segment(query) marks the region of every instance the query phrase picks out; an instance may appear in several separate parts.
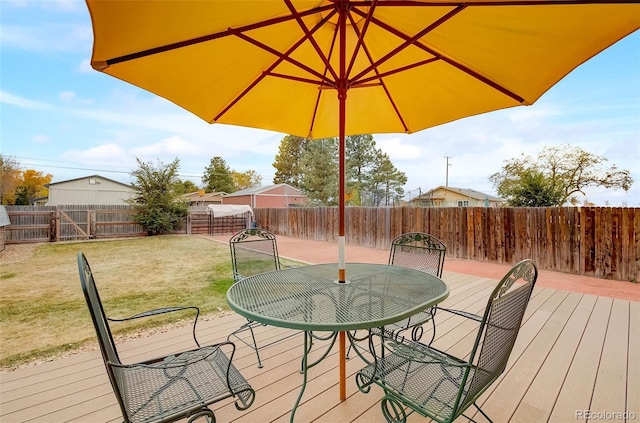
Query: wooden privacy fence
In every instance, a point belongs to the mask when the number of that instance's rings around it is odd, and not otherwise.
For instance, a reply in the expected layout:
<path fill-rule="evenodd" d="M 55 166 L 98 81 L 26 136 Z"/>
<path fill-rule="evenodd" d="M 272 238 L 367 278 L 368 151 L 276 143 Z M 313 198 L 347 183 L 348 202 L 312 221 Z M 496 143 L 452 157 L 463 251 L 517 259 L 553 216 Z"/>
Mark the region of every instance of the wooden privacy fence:
<path fill-rule="evenodd" d="M 8 214 L 11 224 L 5 227 L 5 244 L 21 243 L 118 238 L 146 236 L 146 232 L 141 225 L 137 224 L 133 219 L 134 211 L 132 207 L 127 205 L 106 206 L 5 206 Z M 247 219 L 243 216 L 235 216 L 214 218 L 205 210 L 192 208 L 179 230 L 171 233 L 180 234 L 229 234 L 237 232 L 247 226 Z"/>
<path fill-rule="evenodd" d="M 447 257 L 500 263 L 513 264 L 524 258 L 533 258 L 541 269 L 619 280 L 638 281 L 640 273 L 640 208 L 561 207 L 557 208 L 494 208 L 472 207 L 422 208 L 401 207 L 395 208 L 373 208 L 349 207 L 346 211 L 346 243 L 388 250 L 392 238 L 404 232 L 420 231 L 432 234 L 443 240 L 447 247 Z M 256 224 L 277 234 L 314 240 L 335 241 L 337 236 L 338 210 L 335 206 L 318 208 L 254 209 Z"/>

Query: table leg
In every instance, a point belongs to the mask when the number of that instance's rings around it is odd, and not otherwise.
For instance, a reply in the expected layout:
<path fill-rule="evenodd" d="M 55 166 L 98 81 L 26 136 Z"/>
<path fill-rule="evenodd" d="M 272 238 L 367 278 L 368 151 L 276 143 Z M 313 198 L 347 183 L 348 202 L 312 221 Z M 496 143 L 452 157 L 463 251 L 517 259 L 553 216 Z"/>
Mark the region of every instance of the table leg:
<path fill-rule="evenodd" d="M 336 341 L 338 333 L 334 332 L 326 336 L 322 336 L 314 335 L 312 331 L 305 331 L 304 336 L 303 355 L 301 363 L 301 372 L 303 376 L 303 379 L 300 391 L 290 415 L 290 422 L 293 423 L 295 414 L 306 388 L 308 369 L 320 363 L 328 355 Z M 308 362 L 308 355 L 311 351 L 314 339 L 321 341 L 330 341 L 324 353 L 316 360 L 311 363 Z"/>
<path fill-rule="evenodd" d="M 339 358 L 340 364 L 340 400 L 345 402 L 346 398 L 346 359 L 345 336 L 345 332 L 340 332 Z"/>
<path fill-rule="evenodd" d="M 293 423 L 296 411 L 306 388 L 308 368 L 307 363 L 308 363 L 309 343 L 312 342 L 310 332 L 306 331 L 304 333 L 304 347 L 302 360 L 301 367 L 303 379 L 300 391 L 292 409 L 290 417 L 290 423 Z"/>

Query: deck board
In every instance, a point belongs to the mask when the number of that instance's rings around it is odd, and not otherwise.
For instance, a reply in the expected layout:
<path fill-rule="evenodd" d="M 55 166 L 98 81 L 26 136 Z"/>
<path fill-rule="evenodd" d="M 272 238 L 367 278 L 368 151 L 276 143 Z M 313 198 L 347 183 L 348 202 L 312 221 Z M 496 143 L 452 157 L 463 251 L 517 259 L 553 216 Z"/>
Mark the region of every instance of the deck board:
<path fill-rule="evenodd" d="M 576 421 L 576 410 L 609 411 L 626 411 L 639 417 L 640 366 L 640 303 L 537 287 L 534 292 L 505 374 L 478 401 L 496 422 L 557 422 Z M 0 374 L 0 421 L 4 423 L 25 422 L 121 422 L 120 412 L 98 351 L 90 351 L 61 359 Z M 265 367 L 259 370 L 254 352 L 238 342 L 234 362 L 256 390 L 256 401 L 248 411 L 236 411 L 231 398 L 214 406 L 218 422 L 287 422 L 303 378 L 299 372 L 303 337 L 299 334 L 260 352 Z M 375 385 L 367 395 L 358 391 L 353 376 L 363 365 L 354 354 L 347 362 L 347 401 L 340 402 L 338 396 L 338 353 L 335 347 L 327 358 L 309 371 L 308 385 L 296 415 L 296 422 L 337 422 L 380 423 L 384 420 L 378 404 L 383 392 Z M 191 347 L 193 342 L 189 326 L 118 343 L 123 361 L 136 360 Z M 450 285 L 451 295 L 442 305 L 479 313 L 484 310 L 487 296 L 498 281 L 491 279 L 446 272 L 444 278 Z M 441 311 L 437 316 L 438 324 L 436 346 L 461 355 L 467 354 L 477 325 Z M 202 343 L 219 342 L 247 320 L 234 313 L 225 313 L 218 317 L 200 321 L 197 334 Z M 255 332 L 261 344 L 291 332 L 281 328 L 263 327 Z M 409 417 L 408 422 L 429 421 L 415 414 Z"/>

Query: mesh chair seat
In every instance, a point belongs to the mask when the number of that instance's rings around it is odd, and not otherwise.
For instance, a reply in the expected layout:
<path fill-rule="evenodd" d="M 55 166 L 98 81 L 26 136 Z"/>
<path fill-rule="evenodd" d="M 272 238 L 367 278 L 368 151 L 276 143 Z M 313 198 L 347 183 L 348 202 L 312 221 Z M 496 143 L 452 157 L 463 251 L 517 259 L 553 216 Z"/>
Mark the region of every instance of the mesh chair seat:
<path fill-rule="evenodd" d="M 230 362 L 219 345 L 204 347 L 155 360 L 128 365 L 118 364 L 109 364 L 114 374 L 116 383 L 131 422 L 149 422 L 179 414 L 186 409 L 199 409 L 203 404 L 215 402 L 229 397 L 229 391 L 238 393 L 238 398 L 241 404 L 238 408 L 245 408 L 252 402 L 253 394 L 250 386 L 244 378 Z"/>
<path fill-rule="evenodd" d="M 376 377 L 384 381 L 385 396 L 393 398 L 400 402 L 411 402 L 411 408 L 426 417 L 430 417 L 437 421 L 453 421 L 456 410 L 453 406 L 460 391 L 460 386 L 467 381 L 463 390 L 463 395 L 468 394 L 469 384 L 477 370 L 476 366 L 470 366 L 465 362 L 436 350 L 421 351 L 421 344 L 415 343 L 410 348 L 416 348 L 416 355 L 423 355 L 423 360 L 417 360 L 413 357 L 407 357 L 400 354 L 393 354 L 385 358 L 375 369 Z M 370 366 L 360 371 L 358 377 L 362 380 L 370 380 L 373 376 L 374 366 Z M 420 410 L 430 410 L 430 413 L 421 413 Z"/>
<path fill-rule="evenodd" d="M 537 278 L 537 268 L 531 260 L 523 260 L 517 264 L 503 277 L 490 296 L 468 359 L 456 357 L 419 342 L 384 338 L 385 332 L 381 333 L 385 354 L 357 373 L 356 379 L 360 390 L 366 393 L 374 382 L 386 392 L 381 403 L 383 414 L 388 422 L 405 422 L 408 415 L 405 408 L 441 423 L 453 421 L 472 405 L 490 420 L 476 404 L 477 399 L 504 371 L 522 323 L 524 314 Z"/>

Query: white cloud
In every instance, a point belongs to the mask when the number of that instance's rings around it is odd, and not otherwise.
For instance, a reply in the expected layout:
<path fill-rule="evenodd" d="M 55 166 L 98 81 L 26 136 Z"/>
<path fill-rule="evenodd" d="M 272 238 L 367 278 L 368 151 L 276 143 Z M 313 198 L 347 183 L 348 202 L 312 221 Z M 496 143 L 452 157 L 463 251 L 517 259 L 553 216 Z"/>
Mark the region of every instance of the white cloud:
<path fill-rule="evenodd" d="M 412 160 L 419 159 L 421 154 L 421 150 L 418 146 L 407 143 L 403 143 L 400 138 L 395 137 L 393 138 L 382 138 L 379 140 L 376 139 L 376 146 L 388 155 L 392 161 L 397 160 Z"/>
<path fill-rule="evenodd" d="M 93 103 L 93 99 L 84 99 L 78 98 L 77 94 L 73 91 L 64 91 L 60 93 L 59 97 L 63 102 L 78 105 L 88 105 Z"/>
<path fill-rule="evenodd" d="M 89 58 L 86 58 L 82 60 L 77 69 L 78 72 L 83 73 L 90 73 L 94 72 L 94 70 L 91 65 L 90 60 Z"/>
<path fill-rule="evenodd" d="M 202 154 L 201 146 L 184 140 L 178 136 L 173 136 L 161 140 L 160 142 L 153 144 L 140 146 L 131 149 L 131 153 L 138 157 L 159 157 L 167 155 L 182 156 L 198 156 Z"/>
<path fill-rule="evenodd" d="M 530 120 L 535 120 L 546 117 L 559 115 L 559 113 L 551 107 L 535 107 L 528 106 L 524 107 L 517 107 L 509 110 L 507 114 L 508 118 L 513 122 L 518 123 Z"/>
<path fill-rule="evenodd" d="M 62 52 L 71 54 L 75 54 L 79 51 L 90 51 L 92 40 L 92 31 L 89 25 L 50 23 L 42 23 L 36 26 L 4 24 L 2 30 L 2 39 L 3 49 L 8 48 L 14 48 L 31 52 L 38 52 L 48 54 L 54 52 Z"/>
<path fill-rule="evenodd" d="M 52 107 L 45 103 L 31 100 L 21 97 L 12 94 L 4 91 L 0 91 L 0 103 L 3 103 L 12 105 L 27 109 L 49 109 Z"/>
<path fill-rule="evenodd" d="M 129 156 L 118 144 L 112 143 L 107 143 L 84 150 L 71 150 L 66 152 L 61 155 L 61 159 L 90 165 L 95 164 L 112 163 L 121 164 L 123 157 Z"/>

